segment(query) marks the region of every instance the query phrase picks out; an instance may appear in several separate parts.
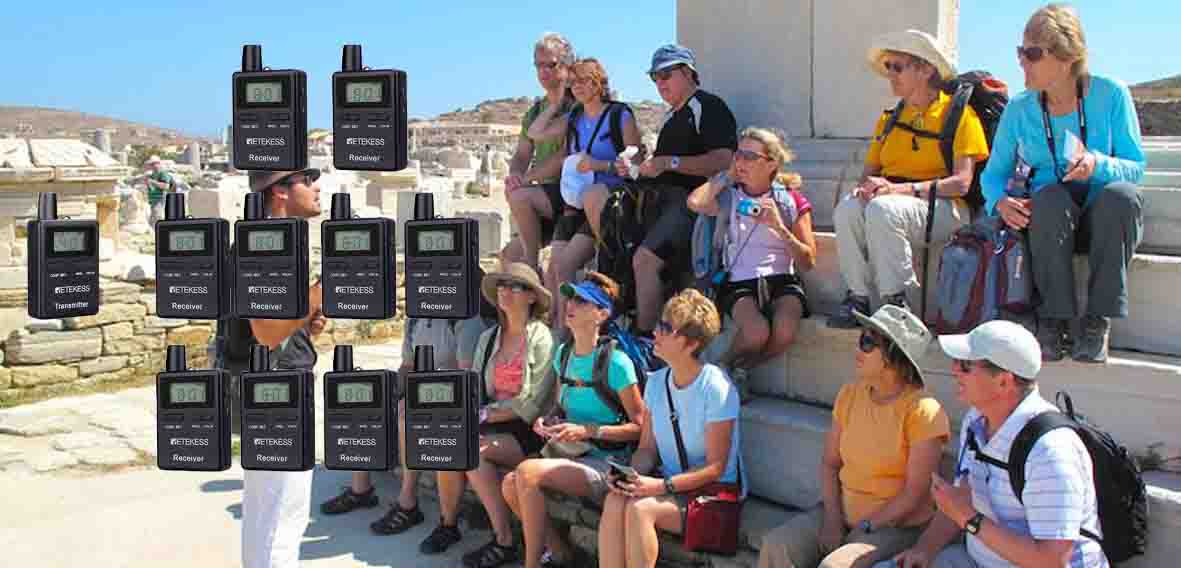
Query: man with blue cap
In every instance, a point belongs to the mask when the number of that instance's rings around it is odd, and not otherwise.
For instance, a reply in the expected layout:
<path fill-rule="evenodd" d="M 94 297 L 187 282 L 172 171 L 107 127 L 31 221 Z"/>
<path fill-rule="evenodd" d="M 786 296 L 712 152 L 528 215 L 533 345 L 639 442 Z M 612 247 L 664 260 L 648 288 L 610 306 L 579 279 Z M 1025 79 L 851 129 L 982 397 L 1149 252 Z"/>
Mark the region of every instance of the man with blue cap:
<path fill-rule="evenodd" d="M 717 96 L 699 88 L 700 79 L 693 51 L 686 47 L 671 44 L 660 47 L 653 55 L 649 75 L 663 99 L 670 107 L 658 137 L 657 146 L 650 157 L 641 152 L 631 159 L 638 165 L 638 178 L 625 184 L 642 208 L 639 212 L 645 232 L 631 259 L 631 268 L 634 272 L 636 316 L 633 326 L 638 335 L 650 337 L 662 307 L 665 282 L 676 278 L 661 278 L 662 271 L 669 275 L 687 273 L 694 216 L 687 207 L 688 194 L 718 172 L 729 168 L 737 142 L 737 128 L 734 116 L 724 101 Z M 604 189 L 585 194 L 584 201 L 588 216 L 601 215 L 608 196 Z M 616 167 L 620 176 L 631 177 L 628 160 L 617 160 Z M 611 267 L 599 266 L 600 270 L 627 270 L 618 266 Z"/>

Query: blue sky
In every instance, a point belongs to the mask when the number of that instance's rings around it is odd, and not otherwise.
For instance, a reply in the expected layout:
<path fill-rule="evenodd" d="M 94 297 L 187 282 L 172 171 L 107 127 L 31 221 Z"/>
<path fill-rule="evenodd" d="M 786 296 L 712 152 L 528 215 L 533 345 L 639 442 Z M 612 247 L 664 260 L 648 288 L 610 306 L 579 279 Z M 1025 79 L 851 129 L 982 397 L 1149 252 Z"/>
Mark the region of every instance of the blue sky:
<path fill-rule="evenodd" d="M 675 39 L 675 0 L 601 0 L 589 3 L 542 1 L 358 2 L 172 2 L 167 1 L 67 2 L 13 2 L 4 9 L 6 20 L 0 40 L 4 81 L 0 83 L 0 104 L 69 108 L 212 136 L 230 119 L 230 75 L 238 68 L 242 43 L 262 44 L 264 63 L 273 68 L 302 68 L 309 73 L 309 126 L 330 127 L 329 76 L 339 68 L 341 44 L 362 43 L 367 66 L 394 67 L 408 71 L 411 115 L 429 116 L 492 98 L 536 94 L 537 87 L 530 64 L 532 42 L 545 30 L 559 30 L 571 38 L 579 52 L 601 58 L 611 73 L 613 87 L 627 100 L 658 98 L 644 73 L 652 48 Z M 1135 82 L 1181 73 L 1181 62 L 1172 39 L 1181 18 L 1181 3 L 1176 0 L 1079 0 L 1095 70 Z M 960 37 L 961 68 L 988 68 L 1020 91 L 1022 78 L 1013 53 L 1025 21 L 1040 2 L 1021 0 L 961 0 Z M 346 13 L 335 13 L 335 6 L 348 6 Z"/>

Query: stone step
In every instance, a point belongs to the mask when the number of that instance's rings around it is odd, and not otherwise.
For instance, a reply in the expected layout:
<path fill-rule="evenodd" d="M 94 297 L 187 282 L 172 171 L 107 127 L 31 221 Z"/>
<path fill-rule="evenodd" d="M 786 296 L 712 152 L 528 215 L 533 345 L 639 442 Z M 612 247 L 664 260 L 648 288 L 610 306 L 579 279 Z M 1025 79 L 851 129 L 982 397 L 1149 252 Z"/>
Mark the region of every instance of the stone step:
<path fill-rule="evenodd" d="M 1145 139 L 1142 148 L 1146 158 L 1147 168 L 1151 170 L 1181 170 L 1181 142 L 1173 140 Z"/>
<path fill-rule="evenodd" d="M 1151 169 L 1146 171 L 1143 179 L 1141 185 L 1145 187 L 1162 187 L 1166 188 L 1175 187 L 1181 187 L 1181 170 L 1163 170 Z"/>
<path fill-rule="evenodd" d="M 752 491 L 757 498 L 750 500 L 744 508 L 742 532 L 750 546 L 757 549 L 762 536 L 787 520 L 796 512 L 782 505 L 795 509 L 806 509 L 820 502 L 818 472 L 825 436 L 831 427 L 830 413 L 807 405 L 763 398 L 754 400 L 743 407 L 741 420 L 743 457 Z M 1181 531 L 1181 475 L 1150 471 L 1144 478 L 1149 490 L 1150 535 L 1147 553 L 1121 566 L 1141 568 L 1173 567 L 1181 552 L 1181 541 L 1171 537 Z M 945 458 L 943 472 L 946 477 L 954 464 Z M 954 442 L 944 454 L 955 454 Z M 765 451 L 776 447 L 782 451 Z"/>
<path fill-rule="evenodd" d="M 1167 458 L 1181 456 L 1181 442 L 1174 433 L 1181 432 L 1181 413 L 1176 412 L 1181 400 L 1181 358 L 1113 350 L 1106 364 L 1083 364 L 1068 360 L 1044 365 L 1038 380 L 1044 395 L 1049 399 L 1061 389 L 1070 393 L 1078 410 L 1109 431 L 1133 452 L 1144 455 L 1151 446 Z M 801 321 L 794 343 L 785 356 L 753 371 L 750 377 L 751 388 L 756 394 L 784 398 L 831 407 L 840 388 L 855 378 L 855 356 L 859 331 L 830 329 L 822 317 L 812 317 Z M 952 361 L 942 353 L 937 343 L 933 343 L 920 361 L 928 390 L 942 402 L 955 426 L 967 410 L 957 397 L 955 380 L 951 372 Z"/>
<path fill-rule="evenodd" d="M 1173 293 L 1181 288 L 1181 256 L 1137 254 L 1133 259 L 1129 274 L 1130 300 L 1130 317 L 1112 320 L 1111 346 L 1118 348 L 1181 356 L 1181 339 L 1178 339 L 1177 322 L 1181 322 L 1181 304 Z M 802 275 L 812 311 L 818 314 L 830 314 L 843 299 L 847 289 L 840 273 L 834 232 L 816 232 L 816 239 L 818 250 L 816 267 Z M 1085 257 L 1076 255 L 1076 288 L 1080 294 L 1080 307 L 1085 305 L 1086 284 L 1089 273 Z M 931 249 L 929 282 L 934 282 L 940 249 Z M 910 290 L 912 306 L 919 306 L 919 290 Z M 920 252 L 916 257 L 916 264 L 922 260 Z"/>

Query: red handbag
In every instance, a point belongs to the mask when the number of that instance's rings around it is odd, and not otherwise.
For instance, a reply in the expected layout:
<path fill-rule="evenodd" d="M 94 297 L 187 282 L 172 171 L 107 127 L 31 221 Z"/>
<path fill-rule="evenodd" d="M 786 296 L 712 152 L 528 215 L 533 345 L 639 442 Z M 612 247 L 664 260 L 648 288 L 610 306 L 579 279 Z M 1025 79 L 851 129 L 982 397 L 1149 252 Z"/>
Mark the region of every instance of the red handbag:
<path fill-rule="evenodd" d="M 716 482 L 694 490 L 677 495 L 677 499 L 686 499 L 682 511 L 682 547 L 688 551 L 701 552 L 731 556 L 737 553 L 739 528 L 743 503 L 741 481 L 742 477 L 741 462 L 739 457 L 737 473 L 738 484 Z M 672 379 L 671 370 L 666 374 L 666 395 L 682 471 L 688 471 L 688 461 L 679 424 L 679 418 L 673 404 L 670 384 Z"/>

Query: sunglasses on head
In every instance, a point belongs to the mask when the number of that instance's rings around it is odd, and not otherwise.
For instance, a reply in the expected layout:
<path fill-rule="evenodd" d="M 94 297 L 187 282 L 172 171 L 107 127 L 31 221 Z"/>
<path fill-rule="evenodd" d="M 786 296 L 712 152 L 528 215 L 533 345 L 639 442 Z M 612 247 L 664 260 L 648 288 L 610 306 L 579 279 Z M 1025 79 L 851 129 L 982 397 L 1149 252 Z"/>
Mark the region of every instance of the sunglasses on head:
<path fill-rule="evenodd" d="M 898 74 L 910 66 L 909 62 L 893 61 L 888 60 L 883 62 L 883 66 L 887 71 L 889 73 Z"/>
<path fill-rule="evenodd" d="M 653 82 L 668 81 L 674 72 L 684 67 L 683 65 L 677 65 L 670 68 L 650 73 L 648 74 Z"/>
<path fill-rule="evenodd" d="M 1037 62 L 1043 58 L 1046 53 L 1044 48 L 1038 46 L 1026 47 L 1018 45 L 1016 49 L 1018 58 L 1023 58 L 1031 62 Z"/>
<path fill-rule="evenodd" d="M 518 281 L 505 279 L 506 280 L 500 280 L 496 282 L 496 288 L 505 288 L 513 292 L 523 292 L 528 290 L 528 286 L 525 284 Z"/>
<path fill-rule="evenodd" d="M 761 159 L 771 161 L 771 157 L 761 153 L 743 149 L 738 149 L 733 153 L 738 160 L 747 161 L 753 161 L 757 159 Z"/>
<path fill-rule="evenodd" d="M 863 353 L 869 353 L 881 346 L 881 343 L 871 334 L 864 332 L 860 334 L 858 346 Z"/>

